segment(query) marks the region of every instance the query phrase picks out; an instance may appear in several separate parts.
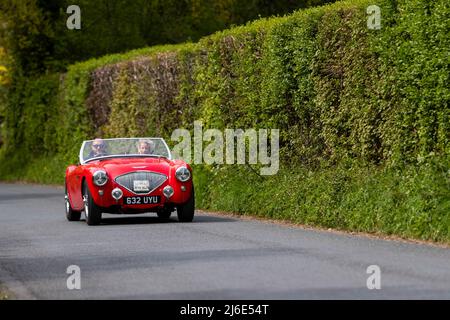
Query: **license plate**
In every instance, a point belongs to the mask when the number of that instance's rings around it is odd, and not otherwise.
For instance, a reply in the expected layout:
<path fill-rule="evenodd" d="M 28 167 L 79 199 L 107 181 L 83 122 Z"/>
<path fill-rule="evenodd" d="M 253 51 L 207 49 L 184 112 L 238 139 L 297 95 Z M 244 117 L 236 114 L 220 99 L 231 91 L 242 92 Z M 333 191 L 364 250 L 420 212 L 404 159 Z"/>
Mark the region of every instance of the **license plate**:
<path fill-rule="evenodd" d="M 150 190 L 150 184 L 148 180 L 134 180 L 133 183 L 133 190 L 136 192 L 149 192 Z"/>
<path fill-rule="evenodd" d="M 124 197 L 124 204 L 129 205 L 143 205 L 156 204 L 160 203 L 160 196 L 136 196 L 132 197 Z"/>

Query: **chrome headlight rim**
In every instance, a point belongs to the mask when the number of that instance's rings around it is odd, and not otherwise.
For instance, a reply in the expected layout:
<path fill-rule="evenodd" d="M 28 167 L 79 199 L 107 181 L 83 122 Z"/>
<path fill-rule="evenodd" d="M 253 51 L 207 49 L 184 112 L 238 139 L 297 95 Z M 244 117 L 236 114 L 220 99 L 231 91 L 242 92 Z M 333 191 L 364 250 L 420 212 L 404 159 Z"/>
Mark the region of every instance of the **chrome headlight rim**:
<path fill-rule="evenodd" d="M 179 166 L 181 167 L 177 168 L 175 175 L 178 181 L 183 182 L 187 182 L 191 177 L 191 173 L 189 169 L 185 166 Z"/>
<path fill-rule="evenodd" d="M 105 185 L 108 181 L 108 176 L 105 170 L 98 170 L 94 172 L 92 176 L 92 180 L 95 185 L 101 187 Z M 98 181 L 100 177 L 99 176 L 101 175 L 103 177 L 102 180 Z"/>

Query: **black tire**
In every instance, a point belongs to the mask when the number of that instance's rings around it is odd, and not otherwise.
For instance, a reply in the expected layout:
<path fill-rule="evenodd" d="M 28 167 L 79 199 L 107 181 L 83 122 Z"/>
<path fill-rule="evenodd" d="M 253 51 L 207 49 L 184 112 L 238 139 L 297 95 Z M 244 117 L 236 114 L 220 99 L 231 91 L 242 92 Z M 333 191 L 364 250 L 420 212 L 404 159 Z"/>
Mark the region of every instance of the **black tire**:
<path fill-rule="evenodd" d="M 82 212 L 73 210 L 70 203 L 68 195 L 67 186 L 66 184 L 65 186 L 65 207 L 66 217 L 68 221 L 79 221 L 81 217 L 81 213 Z"/>
<path fill-rule="evenodd" d="M 86 219 L 86 223 L 89 225 L 98 225 L 101 223 L 102 215 L 101 208 L 96 205 L 92 198 L 91 193 L 88 186 L 86 182 L 84 182 L 83 187 L 83 194 L 84 210 Z"/>
<path fill-rule="evenodd" d="M 194 188 L 192 185 L 192 190 L 190 199 L 185 203 L 185 204 L 177 206 L 177 214 L 179 222 L 190 222 L 193 220 L 195 211 L 195 195 Z"/>
<path fill-rule="evenodd" d="M 170 210 L 162 210 L 157 212 L 157 215 L 160 220 L 169 220 L 170 217 L 172 213 Z"/>

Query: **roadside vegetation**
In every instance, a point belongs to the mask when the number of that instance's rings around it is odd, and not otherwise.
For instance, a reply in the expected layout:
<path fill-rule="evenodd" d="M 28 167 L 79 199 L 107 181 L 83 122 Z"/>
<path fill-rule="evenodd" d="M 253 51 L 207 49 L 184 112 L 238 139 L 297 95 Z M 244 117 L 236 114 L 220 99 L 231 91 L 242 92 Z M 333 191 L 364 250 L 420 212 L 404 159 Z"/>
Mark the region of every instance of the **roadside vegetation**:
<path fill-rule="evenodd" d="M 9 300 L 13 299 L 13 295 L 7 290 L 5 286 L 0 283 L 0 301 L 3 300 Z"/>
<path fill-rule="evenodd" d="M 370 30 L 367 26 L 367 7 L 375 2 L 366 0 L 351 0 L 299 11 L 284 17 L 265 18 L 202 38 L 198 42 L 151 47 L 102 57 L 71 65 L 63 72 L 18 79 L 9 94 L 3 133 L 5 143 L 0 151 L 0 179 L 63 184 L 65 165 L 76 162 L 81 141 L 92 137 L 161 136 L 170 142 L 171 132 L 178 127 L 192 130 L 194 120 L 201 120 L 206 128 L 249 128 L 280 129 L 280 170 L 275 176 L 259 176 L 247 165 L 196 165 L 194 171 L 198 206 L 205 209 L 236 212 L 287 220 L 313 226 L 396 235 L 403 237 L 446 242 L 450 241 L 450 73 L 448 60 L 450 4 L 444 0 L 425 2 L 418 0 L 381 0 L 374 3 L 381 8 L 381 29 Z"/>

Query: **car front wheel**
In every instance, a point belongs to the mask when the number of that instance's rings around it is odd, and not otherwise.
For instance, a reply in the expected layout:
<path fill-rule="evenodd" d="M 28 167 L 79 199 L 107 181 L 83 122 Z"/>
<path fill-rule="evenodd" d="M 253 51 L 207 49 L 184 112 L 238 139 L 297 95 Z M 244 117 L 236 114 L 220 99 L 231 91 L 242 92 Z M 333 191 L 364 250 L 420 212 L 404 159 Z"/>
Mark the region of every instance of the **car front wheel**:
<path fill-rule="evenodd" d="M 83 194 L 84 210 L 86 218 L 86 221 L 88 225 L 96 225 L 100 224 L 102 216 L 101 208 L 97 206 L 94 201 L 91 195 L 91 193 L 88 186 L 86 182 L 84 182 L 83 187 Z"/>
<path fill-rule="evenodd" d="M 165 209 L 165 210 L 158 211 L 157 214 L 158 218 L 161 220 L 169 220 L 170 217 L 172 212 L 169 210 Z"/>
<path fill-rule="evenodd" d="M 76 211 L 72 209 L 69 199 L 69 197 L 67 189 L 67 185 L 65 185 L 65 209 L 66 217 L 68 221 L 79 221 L 81 216 L 81 212 L 80 211 Z"/>
<path fill-rule="evenodd" d="M 191 222 L 193 219 L 195 211 L 195 198 L 194 187 L 192 186 L 191 196 L 190 198 L 185 204 L 177 206 L 177 212 L 178 220 L 181 222 Z"/>

